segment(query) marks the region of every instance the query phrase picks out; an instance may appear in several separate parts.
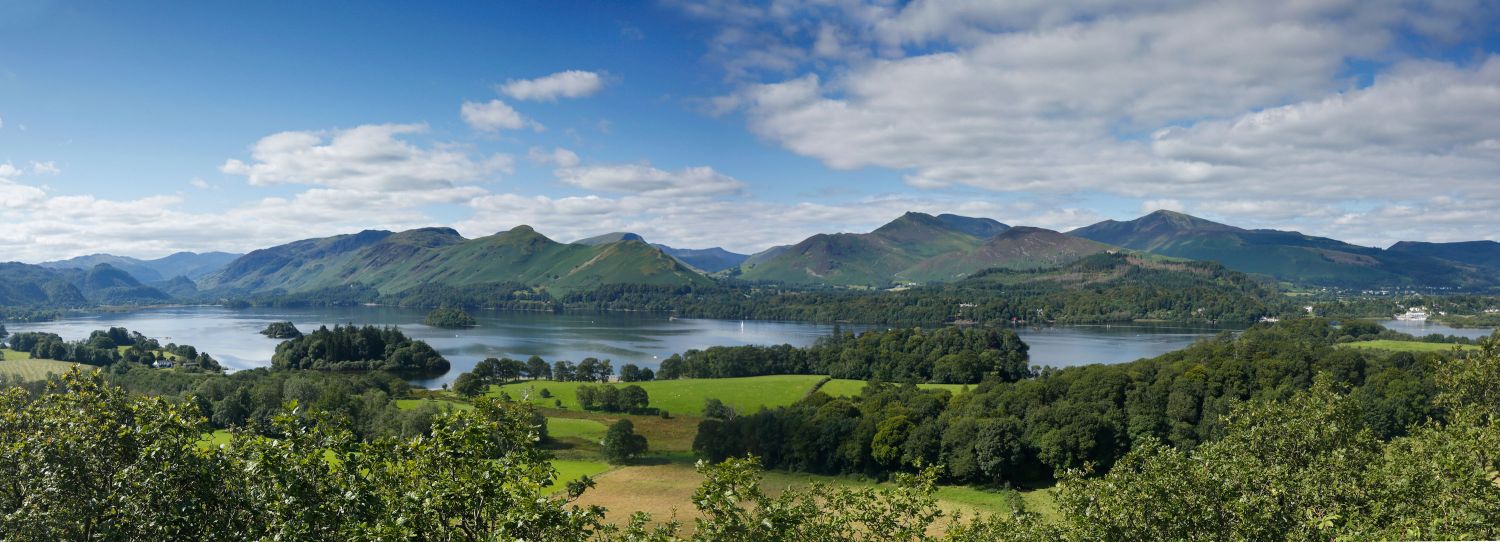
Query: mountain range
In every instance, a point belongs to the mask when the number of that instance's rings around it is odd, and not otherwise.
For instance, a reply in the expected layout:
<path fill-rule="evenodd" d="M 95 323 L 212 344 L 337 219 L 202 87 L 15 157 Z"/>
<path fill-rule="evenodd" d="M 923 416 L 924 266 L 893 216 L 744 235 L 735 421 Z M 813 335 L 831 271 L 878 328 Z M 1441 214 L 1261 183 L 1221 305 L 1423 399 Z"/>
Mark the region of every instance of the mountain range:
<path fill-rule="evenodd" d="M 1332 239 L 1305 235 L 1294 231 L 1239 228 L 1172 211 L 1160 210 L 1131 221 L 1106 221 L 1067 232 L 1071 235 L 1125 248 L 1180 258 L 1217 261 L 1234 270 L 1273 277 L 1278 280 L 1309 285 L 1359 287 L 1410 285 L 1450 287 L 1482 287 L 1495 285 L 1500 278 L 1492 243 L 1480 242 L 1481 247 L 1490 247 L 1489 257 L 1461 243 L 1399 243 L 1386 250 L 1355 245 Z"/>
<path fill-rule="evenodd" d="M 165 281 L 181 276 L 191 279 L 197 279 L 218 271 L 243 254 L 221 252 L 195 253 L 191 252 L 179 252 L 161 258 L 149 260 L 106 254 L 93 254 L 63 260 L 44 262 L 37 265 L 55 269 L 91 269 L 100 264 L 107 264 L 128 273 L 142 284 Z"/>
<path fill-rule="evenodd" d="M 48 307 L 79 307 L 91 305 L 158 303 L 170 300 L 172 296 L 159 289 L 144 285 L 127 272 L 106 263 L 96 265 L 86 270 L 69 268 L 59 269 L 14 262 L 0 263 L 0 306 L 13 307 L 43 306 Z"/>
<path fill-rule="evenodd" d="M 560 295 L 607 285 L 702 286 L 723 278 L 805 285 L 884 287 L 905 283 L 955 282 L 991 269 L 1051 270 L 1099 253 L 1127 253 L 1219 262 L 1230 269 L 1299 285 L 1367 288 L 1394 286 L 1488 288 L 1500 285 L 1500 243 L 1485 241 L 1450 243 L 1400 242 L 1384 250 L 1288 231 L 1241 228 L 1171 211 L 1157 211 L 1130 221 L 1109 220 L 1067 232 L 1007 225 L 991 219 L 910 212 L 868 233 L 819 233 L 799 242 L 744 256 L 721 248 L 685 249 L 650 243 L 635 233 L 617 232 L 566 243 L 554 241 L 524 225 L 488 236 L 468 240 L 451 228 L 425 228 L 400 232 L 378 230 L 298 241 L 239 255 L 224 253 L 180 253 L 151 261 L 101 254 L 39 264 L 0 263 L 0 306 L 71 306 L 267 294 L 294 294 L 360 284 L 385 295 L 411 291 L 420 286 L 464 288 L 491 285 L 513 285 Z"/>
<path fill-rule="evenodd" d="M 307 292 L 359 283 L 374 288 L 382 294 L 394 294 L 425 285 L 467 287 L 501 283 L 517 283 L 562 293 L 610 284 L 683 285 L 706 285 L 712 281 L 641 240 L 625 239 L 591 245 L 555 242 L 525 225 L 485 237 L 466 239 L 450 228 L 427 228 L 398 232 L 369 230 L 354 234 L 305 240 L 250 252 L 219 271 L 198 281 L 200 289 L 223 295 L 278 291 L 289 293 Z"/>

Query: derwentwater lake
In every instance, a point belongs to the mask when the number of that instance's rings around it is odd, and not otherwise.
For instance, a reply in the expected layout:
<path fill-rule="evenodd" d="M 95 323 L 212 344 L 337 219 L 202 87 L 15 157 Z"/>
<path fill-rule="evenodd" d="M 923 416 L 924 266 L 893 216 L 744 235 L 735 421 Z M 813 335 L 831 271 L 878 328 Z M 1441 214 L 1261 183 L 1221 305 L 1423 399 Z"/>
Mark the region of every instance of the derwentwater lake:
<path fill-rule="evenodd" d="M 337 324 L 397 326 L 410 336 L 428 342 L 453 363 L 450 373 L 413 383 L 433 388 L 451 381 L 486 357 L 509 357 L 523 359 L 535 354 L 547 360 L 611 359 L 616 369 L 627 362 L 654 368 L 673 353 L 712 346 L 790 344 L 803 347 L 830 333 L 834 326 L 814 323 L 670 318 L 656 313 L 572 313 L 562 314 L 504 311 L 472 311 L 478 327 L 455 330 L 422 325 L 426 310 L 385 307 L 280 308 L 229 309 L 217 306 L 182 306 L 80 315 L 49 322 L 7 324 L 11 331 L 42 331 L 56 333 L 68 340 L 84 339 L 94 330 L 121 326 L 167 343 L 189 344 L 211 355 L 227 368 L 242 369 L 268 366 L 279 341 L 258 334 L 270 322 L 291 321 L 303 332 Z M 1016 329 L 1030 347 L 1032 364 L 1061 367 L 1097 363 L 1118 363 L 1160 355 L 1219 333 L 1220 329 L 1147 324 L 1119 324 Z M 853 332 L 873 326 L 844 326 Z"/>

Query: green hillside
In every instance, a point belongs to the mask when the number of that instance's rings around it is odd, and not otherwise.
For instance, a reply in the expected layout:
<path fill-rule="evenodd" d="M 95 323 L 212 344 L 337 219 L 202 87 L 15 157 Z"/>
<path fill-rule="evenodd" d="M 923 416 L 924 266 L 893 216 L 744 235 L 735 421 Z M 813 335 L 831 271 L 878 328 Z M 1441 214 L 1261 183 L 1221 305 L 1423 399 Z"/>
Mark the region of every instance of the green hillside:
<path fill-rule="evenodd" d="M 76 307 L 104 304 L 114 305 L 156 303 L 168 300 L 170 296 L 158 289 L 143 285 L 127 272 L 107 264 L 100 264 L 88 269 L 55 269 L 37 265 L 9 262 L 0 264 L 0 306 L 15 307 Z"/>
<path fill-rule="evenodd" d="M 1500 242 L 1492 241 L 1479 241 L 1439 243 L 1401 241 L 1388 248 L 1387 252 L 1423 257 L 1429 257 L 1489 269 L 1493 271 L 1500 271 Z"/>
<path fill-rule="evenodd" d="M 910 212 L 872 232 L 863 234 L 818 234 L 792 246 L 778 249 L 767 257 L 753 257 L 742 265 L 741 277 L 747 280 L 782 281 L 786 283 L 882 286 L 903 278 L 903 272 L 933 257 L 971 250 L 983 244 L 985 239 L 965 231 L 975 231 L 975 224 L 965 217 L 953 217 L 946 221 L 930 215 Z"/>
<path fill-rule="evenodd" d="M 1013 227 L 993 237 L 982 245 L 970 250 L 929 259 L 902 273 L 904 278 L 921 281 L 947 281 L 958 280 L 984 269 L 998 268 L 1007 269 L 1043 269 L 1060 267 L 1090 255 L 1111 250 L 1109 245 L 1040 228 L 1024 227 Z"/>
<path fill-rule="evenodd" d="M 1247 230 L 1175 212 L 1162 210 L 1131 221 L 1106 221 L 1068 232 L 1072 235 L 1127 248 L 1194 260 L 1217 261 L 1234 270 L 1265 275 L 1281 280 L 1305 284 L 1354 287 L 1392 285 L 1459 286 L 1482 286 L 1494 284 L 1495 278 L 1430 257 L 1354 245 L 1337 240 L 1277 230 Z"/>
<path fill-rule="evenodd" d="M 360 282 L 388 295 L 423 285 L 468 286 L 512 282 L 541 287 L 556 293 L 620 283 L 656 285 L 705 285 L 711 281 L 642 241 L 630 240 L 591 245 L 558 243 L 523 225 L 508 231 L 470 240 L 447 228 L 427 228 L 402 232 L 367 231 L 356 234 L 308 240 L 251 252 L 204 281 L 205 288 L 234 294 L 279 291 L 290 293 L 314 291 Z"/>

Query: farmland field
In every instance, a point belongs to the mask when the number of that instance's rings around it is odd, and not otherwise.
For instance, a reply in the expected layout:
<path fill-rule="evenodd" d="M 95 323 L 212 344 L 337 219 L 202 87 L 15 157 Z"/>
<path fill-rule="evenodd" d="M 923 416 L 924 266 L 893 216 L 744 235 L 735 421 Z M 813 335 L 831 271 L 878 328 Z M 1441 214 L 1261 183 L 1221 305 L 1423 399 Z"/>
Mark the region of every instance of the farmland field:
<path fill-rule="evenodd" d="M 49 374 L 63 374 L 77 363 L 43 359 L 31 359 L 29 353 L 5 349 L 0 351 L 4 353 L 4 359 L 0 361 L 0 373 L 16 375 L 23 379 L 32 381 L 45 380 Z"/>
<path fill-rule="evenodd" d="M 691 463 L 675 462 L 659 465 L 636 465 L 619 467 L 594 477 L 597 486 L 583 495 L 579 504 L 604 506 L 612 510 L 638 510 L 651 513 L 656 520 L 663 521 L 675 518 L 690 526 L 697 514 L 692 505 L 692 495 L 703 480 Z M 1007 490 L 992 491 L 970 487 L 944 486 L 937 491 L 938 506 L 949 513 L 961 512 L 966 516 L 1000 513 L 1010 510 L 1012 500 L 1019 498 L 1027 509 L 1051 518 L 1057 512 L 1051 494 L 1045 490 L 1018 492 Z M 800 487 L 816 482 L 845 486 L 873 486 L 874 482 L 851 477 L 837 477 L 767 471 L 762 480 L 762 488 L 773 496 L 789 488 Z"/>
<path fill-rule="evenodd" d="M 817 375 L 772 375 L 740 378 L 663 380 L 633 383 L 614 383 L 618 386 L 637 384 L 647 391 L 651 407 L 677 414 L 700 415 L 706 398 L 717 398 L 742 413 L 755 412 L 761 408 L 789 405 L 805 396 L 822 377 Z M 496 397 L 502 390 L 515 400 L 527 396 L 531 402 L 540 406 L 555 407 L 560 400 L 564 409 L 576 410 L 580 408 L 576 398 L 576 388 L 587 383 L 546 381 L 523 381 L 490 388 L 489 394 Z M 540 391 L 545 388 L 552 397 L 543 399 Z"/>
<path fill-rule="evenodd" d="M 868 382 L 862 380 L 834 379 L 824 384 L 819 390 L 825 394 L 836 397 L 846 397 L 860 395 Z M 938 384 L 924 383 L 917 386 L 923 389 L 945 389 L 956 395 L 963 392 L 968 386 L 961 384 Z"/>
<path fill-rule="evenodd" d="M 1479 350 L 1477 345 L 1458 345 L 1446 343 L 1437 343 L 1414 341 L 1384 340 L 1373 340 L 1357 342 L 1345 343 L 1338 346 L 1350 348 L 1374 349 L 1403 352 L 1444 352 L 1451 351 L 1455 346 L 1459 346 L 1464 350 Z"/>

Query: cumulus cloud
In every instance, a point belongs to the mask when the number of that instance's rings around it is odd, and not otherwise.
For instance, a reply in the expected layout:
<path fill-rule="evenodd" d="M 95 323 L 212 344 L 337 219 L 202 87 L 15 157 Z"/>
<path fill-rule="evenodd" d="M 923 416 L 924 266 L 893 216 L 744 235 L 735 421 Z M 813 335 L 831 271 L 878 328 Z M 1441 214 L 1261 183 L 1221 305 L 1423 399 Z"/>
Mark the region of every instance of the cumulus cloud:
<path fill-rule="evenodd" d="M 32 174 L 39 175 L 59 175 L 61 172 L 54 161 L 41 162 L 33 161 L 29 163 Z"/>
<path fill-rule="evenodd" d="M 603 89 L 604 78 L 597 72 L 574 70 L 568 70 L 533 79 L 509 80 L 497 88 L 499 92 L 514 99 L 525 101 L 555 101 L 560 98 L 578 98 L 593 95 Z"/>
<path fill-rule="evenodd" d="M 572 151 L 564 148 L 558 147 L 548 151 L 540 147 L 533 147 L 528 152 L 528 159 L 536 163 L 553 165 L 566 168 L 575 166 L 580 163 L 580 159 L 578 155 Z"/>
<path fill-rule="evenodd" d="M 498 99 L 494 99 L 487 102 L 464 102 L 461 106 L 461 117 L 469 126 L 477 130 L 491 132 L 498 131 L 504 129 L 517 130 L 529 127 L 539 132 L 543 129 L 542 125 L 523 116 L 509 105 Z"/>
<path fill-rule="evenodd" d="M 287 184 L 314 185 L 365 190 L 416 191 L 450 188 L 460 183 L 481 181 L 495 174 L 510 171 L 514 160 L 506 155 L 474 157 L 453 146 L 435 144 L 424 148 L 401 137 L 426 132 L 426 126 L 419 124 L 380 124 L 323 132 L 283 132 L 264 137 L 251 147 L 251 163 L 229 158 L 220 168 L 224 173 L 245 176 L 252 185 L 263 186 Z"/>
<path fill-rule="evenodd" d="M 563 167 L 555 171 L 558 180 L 566 184 L 590 190 L 618 193 L 646 194 L 660 196 L 713 196 L 739 193 L 745 184 L 706 166 L 691 167 L 673 171 L 660 170 L 643 161 L 642 163 Z"/>
<path fill-rule="evenodd" d="M 912 187 L 935 190 L 967 185 L 1000 192 L 1061 195 L 1103 193 L 1144 202 L 1162 200 L 1240 221 L 1297 226 L 1317 233 L 1379 241 L 1370 227 L 1335 219 L 1352 213 L 1373 220 L 1397 215 L 1376 211 L 1382 203 L 1416 209 L 1434 190 L 1459 200 L 1480 198 L 1493 189 L 1493 172 L 1500 171 L 1500 82 L 1494 57 L 1418 59 L 1426 46 L 1436 49 L 1474 41 L 1493 30 L 1498 5 L 1474 0 L 1435 2 L 1416 0 L 1125 1 L 993 2 L 935 1 L 903 3 L 788 0 L 771 4 L 718 0 L 676 3 L 686 12 L 717 25 L 707 56 L 720 64 L 735 91 L 709 100 L 719 111 L 739 111 L 757 136 L 837 169 L 882 168 L 898 171 Z M 1494 224 L 1475 221 L 1473 236 L 1497 234 Z M 1377 73 L 1369 82 L 1350 76 L 1373 66 Z"/>

